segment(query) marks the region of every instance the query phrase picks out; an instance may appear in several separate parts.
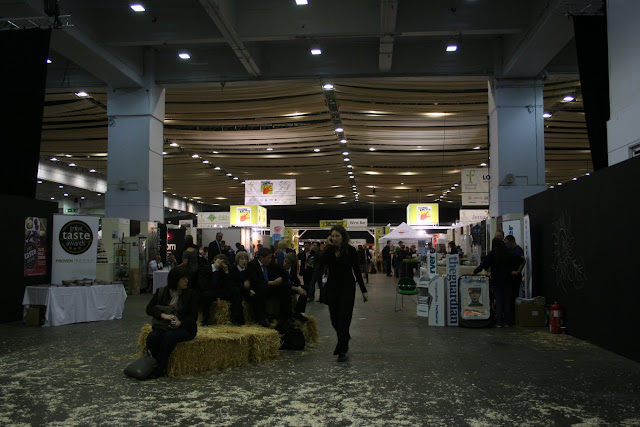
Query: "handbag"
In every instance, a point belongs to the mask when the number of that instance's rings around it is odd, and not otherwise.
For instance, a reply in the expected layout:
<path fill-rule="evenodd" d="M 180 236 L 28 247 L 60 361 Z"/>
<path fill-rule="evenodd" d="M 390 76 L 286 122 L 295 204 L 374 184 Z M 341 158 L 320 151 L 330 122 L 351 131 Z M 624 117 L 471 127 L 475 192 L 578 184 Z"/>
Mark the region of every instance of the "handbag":
<path fill-rule="evenodd" d="M 154 317 L 152 319 L 152 327 L 154 328 L 161 329 L 167 331 L 171 329 L 170 327 L 171 321 L 166 319 L 158 319 Z M 156 308 L 160 310 L 163 314 L 175 314 L 174 308 L 170 306 L 156 305 Z"/>
<path fill-rule="evenodd" d="M 139 380 L 143 380 L 150 376 L 157 364 L 157 360 L 148 353 L 129 364 L 124 370 L 124 374 L 131 377 L 135 378 Z"/>

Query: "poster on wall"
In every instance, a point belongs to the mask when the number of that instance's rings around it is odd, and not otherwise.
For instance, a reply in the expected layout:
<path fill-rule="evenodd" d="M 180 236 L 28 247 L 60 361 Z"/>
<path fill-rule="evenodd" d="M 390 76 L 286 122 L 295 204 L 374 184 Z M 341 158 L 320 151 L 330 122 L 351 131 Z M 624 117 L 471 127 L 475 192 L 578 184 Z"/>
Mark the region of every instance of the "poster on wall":
<path fill-rule="evenodd" d="M 53 222 L 52 271 L 52 284 L 62 284 L 62 280 L 96 279 L 96 267 L 99 217 L 89 216 L 72 216 L 55 214 Z"/>
<path fill-rule="evenodd" d="M 296 179 L 287 179 L 285 180 L 245 180 L 245 205 L 296 205 Z"/>
<path fill-rule="evenodd" d="M 24 276 L 41 276 L 46 275 L 46 253 L 47 233 L 46 218 L 34 217 L 25 217 L 25 233 L 24 256 Z"/>

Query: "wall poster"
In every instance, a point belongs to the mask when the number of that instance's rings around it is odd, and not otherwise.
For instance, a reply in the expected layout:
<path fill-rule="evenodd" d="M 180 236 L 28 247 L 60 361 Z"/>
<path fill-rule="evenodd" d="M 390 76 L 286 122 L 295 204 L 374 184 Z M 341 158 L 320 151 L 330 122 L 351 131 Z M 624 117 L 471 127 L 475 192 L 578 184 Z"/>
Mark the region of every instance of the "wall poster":
<path fill-rule="evenodd" d="M 25 233 L 24 256 L 24 276 L 39 276 L 46 275 L 46 253 L 47 233 L 46 218 L 32 217 L 25 217 Z"/>

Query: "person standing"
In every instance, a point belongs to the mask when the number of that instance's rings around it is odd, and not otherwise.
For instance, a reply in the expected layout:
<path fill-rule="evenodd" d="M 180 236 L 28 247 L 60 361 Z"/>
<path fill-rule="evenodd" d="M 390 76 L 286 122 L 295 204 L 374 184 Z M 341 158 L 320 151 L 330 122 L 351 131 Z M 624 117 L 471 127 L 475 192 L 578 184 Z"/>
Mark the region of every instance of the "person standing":
<path fill-rule="evenodd" d="M 344 362 L 348 360 L 346 353 L 348 352 L 350 336 L 349 332 L 355 300 L 356 287 L 355 289 L 356 280 L 363 295 L 363 301 L 367 303 L 368 295 L 360 270 L 356 249 L 349 244 L 349 236 L 344 227 L 337 225 L 332 228 L 325 248 L 319 257 L 320 268 L 326 266 L 328 270 L 328 279 L 325 286 L 331 321 L 337 336 L 337 344 L 333 354 L 338 356 L 338 362 Z"/>
<path fill-rule="evenodd" d="M 324 268 L 320 268 L 318 259 L 319 253 L 319 246 L 317 242 L 312 242 L 311 249 L 309 255 L 306 262 L 306 268 L 310 270 L 310 281 L 308 297 L 308 301 L 315 301 L 315 295 L 316 285 L 320 294 L 323 283 L 323 274 Z"/>
<path fill-rule="evenodd" d="M 386 245 L 383 249 L 382 252 L 383 264 L 385 272 L 387 277 L 391 277 L 392 276 L 391 271 L 391 242 L 387 241 Z"/>
<path fill-rule="evenodd" d="M 212 262 L 215 256 L 223 253 L 224 249 L 224 243 L 222 242 L 223 234 L 222 232 L 218 232 L 214 241 L 210 242 L 209 247 L 208 254 L 208 258 L 209 262 Z"/>
<path fill-rule="evenodd" d="M 194 244 L 193 238 L 191 235 L 187 235 L 184 241 L 185 249 L 182 255 L 182 263 L 177 267 L 184 267 L 188 272 L 189 283 L 191 288 L 197 289 L 198 276 L 199 258 L 199 252 Z"/>
<path fill-rule="evenodd" d="M 310 287 L 313 271 L 312 266 L 308 266 L 307 262 L 310 257 L 310 242 L 305 242 L 302 250 L 300 250 L 297 256 L 298 262 L 298 274 L 303 278 L 303 282 L 308 292 Z M 310 301 L 310 294 L 307 295 L 307 301 Z"/>

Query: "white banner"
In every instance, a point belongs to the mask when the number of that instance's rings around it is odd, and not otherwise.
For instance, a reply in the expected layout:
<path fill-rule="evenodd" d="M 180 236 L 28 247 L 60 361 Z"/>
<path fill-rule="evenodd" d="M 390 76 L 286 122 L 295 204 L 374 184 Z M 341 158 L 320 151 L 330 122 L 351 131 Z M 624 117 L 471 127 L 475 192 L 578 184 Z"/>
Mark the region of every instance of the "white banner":
<path fill-rule="evenodd" d="M 296 205 L 296 179 L 290 179 L 288 180 L 245 180 L 245 205 Z"/>
<path fill-rule="evenodd" d="M 198 222 L 198 228 L 219 228 L 221 227 L 226 228 L 230 227 L 230 212 L 201 212 L 197 214 Z"/>
<path fill-rule="evenodd" d="M 462 192 L 462 206 L 489 206 L 489 193 L 466 193 Z"/>
<path fill-rule="evenodd" d="M 438 276 L 434 276 L 429 283 L 429 292 L 430 298 L 428 319 L 429 326 L 445 326 L 446 297 L 445 286 L 445 278 Z"/>
<path fill-rule="evenodd" d="M 448 308 L 446 315 L 446 322 L 447 326 L 459 326 L 459 321 L 458 315 L 459 309 L 458 286 L 459 273 L 460 271 L 459 255 L 455 254 L 447 254 L 446 259 L 445 290 L 447 297 L 446 299 Z"/>
<path fill-rule="evenodd" d="M 463 193 L 489 193 L 490 187 L 490 180 L 489 171 L 486 167 L 482 169 L 461 169 L 461 189 Z"/>
<path fill-rule="evenodd" d="M 523 221 L 524 234 L 523 239 L 523 249 L 525 256 L 526 261 L 524 270 L 525 284 L 525 298 L 532 298 L 532 277 L 531 250 L 532 252 L 531 243 L 531 236 L 530 219 L 529 215 L 525 215 Z"/>
<path fill-rule="evenodd" d="M 270 235 L 272 244 L 276 245 L 276 243 L 284 238 L 285 230 L 285 225 L 284 220 L 276 220 L 272 219 L 269 223 L 270 223 Z"/>
<path fill-rule="evenodd" d="M 94 216 L 71 216 L 55 214 L 53 222 L 52 265 L 52 283 L 60 285 L 63 280 L 96 279 L 96 266 L 99 218 Z"/>
<path fill-rule="evenodd" d="M 368 224 L 368 219 L 366 218 L 356 218 L 354 219 L 343 219 L 348 222 L 347 223 L 347 227 L 348 229 L 353 228 L 367 228 Z"/>
<path fill-rule="evenodd" d="M 521 220 L 517 220 L 503 221 L 502 226 L 505 236 L 510 235 L 514 236 L 517 244 L 521 246 L 523 242 L 522 243 L 521 224 Z"/>
<path fill-rule="evenodd" d="M 460 212 L 460 223 L 465 224 L 463 225 L 475 224 L 490 218 L 489 210 L 477 209 L 460 209 L 459 214 Z"/>

